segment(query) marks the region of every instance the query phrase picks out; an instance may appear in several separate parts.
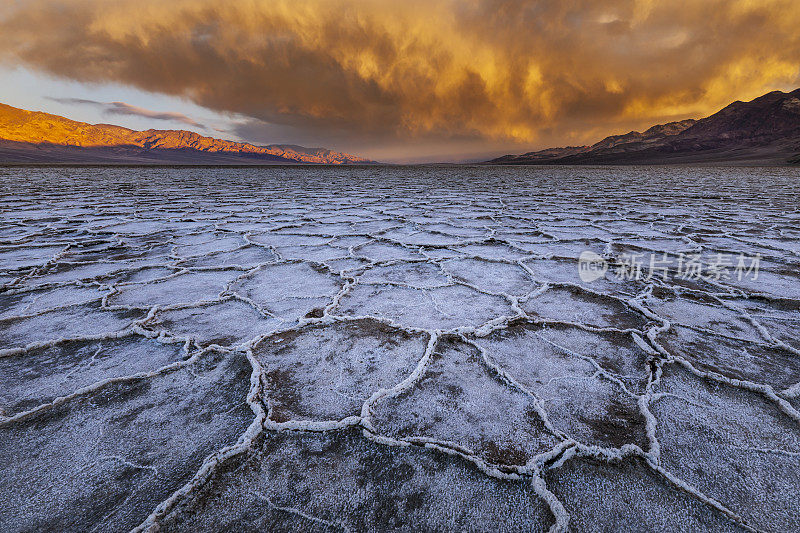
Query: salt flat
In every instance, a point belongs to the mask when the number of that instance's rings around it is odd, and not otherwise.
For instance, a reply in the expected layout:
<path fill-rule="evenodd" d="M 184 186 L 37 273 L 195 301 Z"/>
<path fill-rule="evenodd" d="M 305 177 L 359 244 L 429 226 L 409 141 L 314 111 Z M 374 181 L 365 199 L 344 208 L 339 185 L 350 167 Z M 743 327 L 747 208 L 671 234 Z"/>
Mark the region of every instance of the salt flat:
<path fill-rule="evenodd" d="M 373 167 L 178 168 L 0 168 L 0 527 L 3 531 L 236 530 L 353 531 L 800 531 L 800 177 L 799 169 L 669 168 Z"/>

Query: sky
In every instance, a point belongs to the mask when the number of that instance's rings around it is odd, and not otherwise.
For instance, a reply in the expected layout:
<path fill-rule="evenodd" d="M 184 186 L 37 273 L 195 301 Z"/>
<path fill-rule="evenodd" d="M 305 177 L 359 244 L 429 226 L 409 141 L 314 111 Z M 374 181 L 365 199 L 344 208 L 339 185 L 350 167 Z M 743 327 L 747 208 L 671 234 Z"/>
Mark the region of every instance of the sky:
<path fill-rule="evenodd" d="M 735 100 L 749 100 L 772 90 L 800 88 L 800 3 L 795 0 L 696 0 L 680 2 L 649 0 L 285 0 L 113 0 L 0 0 L 0 102 L 17 107 L 45 111 L 92 123 L 113 123 L 136 129 L 188 129 L 205 135 L 260 144 L 283 143 L 325 147 L 388 162 L 466 161 L 556 146 L 589 144 L 607 136 L 674 120 L 707 116 Z"/>

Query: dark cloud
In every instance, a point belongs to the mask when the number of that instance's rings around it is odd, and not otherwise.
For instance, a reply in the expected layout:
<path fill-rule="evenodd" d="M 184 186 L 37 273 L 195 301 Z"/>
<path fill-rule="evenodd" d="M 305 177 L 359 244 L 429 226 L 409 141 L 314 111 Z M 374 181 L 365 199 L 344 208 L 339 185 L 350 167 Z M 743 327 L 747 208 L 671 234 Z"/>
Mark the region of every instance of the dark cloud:
<path fill-rule="evenodd" d="M 206 127 L 184 114 L 176 112 L 157 112 L 122 102 L 102 102 L 88 99 L 76 98 L 70 98 L 48 97 L 49 99 L 63 104 L 74 105 L 91 105 L 100 108 L 105 114 L 114 115 L 125 115 L 138 116 L 156 120 L 174 121 L 202 129 L 206 129 Z"/>
<path fill-rule="evenodd" d="M 371 0 L 254 0 L 247 2 L 135 0 L 30 0 L 0 6 L 0 59 L 82 82 L 115 82 L 187 99 L 213 110 L 245 116 L 254 122 L 234 127 L 241 131 L 283 132 L 324 145 L 335 139 L 341 149 L 417 146 L 430 142 L 473 147 L 477 138 L 488 147 L 580 143 L 668 119 L 710 113 L 734 99 L 752 98 L 772 89 L 788 89 L 800 84 L 800 4 L 795 0 L 699 0 L 679 3 L 650 0 L 475 0 L 468 2 L 456 0 Z"/>

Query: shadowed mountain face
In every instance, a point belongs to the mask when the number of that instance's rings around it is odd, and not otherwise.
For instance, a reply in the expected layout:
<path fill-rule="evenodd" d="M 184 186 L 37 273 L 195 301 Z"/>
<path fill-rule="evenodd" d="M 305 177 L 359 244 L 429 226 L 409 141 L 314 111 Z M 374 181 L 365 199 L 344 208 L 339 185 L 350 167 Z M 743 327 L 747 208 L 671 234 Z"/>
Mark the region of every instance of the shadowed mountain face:
<path fill-rule="evenodd" d="M 261 146 L 217 139 L 182 130 L 154 130 L 138 131 L 107 124 L 93 125 L 42 112 L 32 112 L 0 104 L 0 163 L 133 163 L 217 164 L 305 163 L 326 164 L 348 164 L 370 162 L 362 158 L 321 148 L 307 148 L 290 145 L 277 145 Z"/>
<path fill-rule="evenodd" d="M 680 163 L 800 164 L 800 88 L 790 93 L 775 91 L 748 102 L 735 102 L 709 117 L 699 120 L 691 119 L 654 126 L 642 133 L 636 132 L 608 137 L 591 146 L 555 148 L 518 155 L 507 155 L 489 162 L 499 164 L 657 164 Z"/>

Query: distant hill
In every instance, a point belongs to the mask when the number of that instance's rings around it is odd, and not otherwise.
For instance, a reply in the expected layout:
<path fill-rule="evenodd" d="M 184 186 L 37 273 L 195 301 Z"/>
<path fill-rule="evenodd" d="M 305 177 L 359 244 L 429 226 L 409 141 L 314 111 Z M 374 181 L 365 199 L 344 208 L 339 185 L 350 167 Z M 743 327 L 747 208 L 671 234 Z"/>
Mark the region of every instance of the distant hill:
<path fill-rule="evenodd" d="M 182 130 L 154 130 L 138 131 L 107 124 L 93 125 L 42 112 L 32 112 L 0 104 L 0 164 L 21 163 L 76 163 L 141 164 L 265 164 L 288 163 L 337 164 L 370 163 L 367 159 L 322 148 L 307 148 L 290 145 L 275 145 L 263 146 L 217 139 Z"/>
<path fill-rule="evenodd" d="M 488 162 L 494 164 L 687 164 L 707 163 L 756 165 L 761 164 L 800 164 L 800 89 L 788 93 L 774 91 L 748 102 L 737 101 L 709 117 L 699 120 L 690 119 L 654 126 L 642 133 L 634 131 L 624 135 L 610 136 L 591 146 L 556 148 L 516 155 L 507 155 Z"/>

